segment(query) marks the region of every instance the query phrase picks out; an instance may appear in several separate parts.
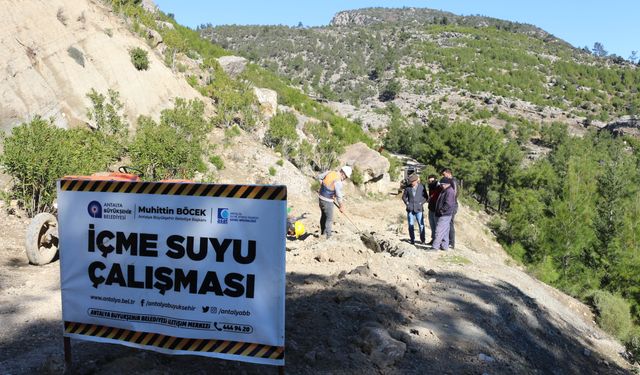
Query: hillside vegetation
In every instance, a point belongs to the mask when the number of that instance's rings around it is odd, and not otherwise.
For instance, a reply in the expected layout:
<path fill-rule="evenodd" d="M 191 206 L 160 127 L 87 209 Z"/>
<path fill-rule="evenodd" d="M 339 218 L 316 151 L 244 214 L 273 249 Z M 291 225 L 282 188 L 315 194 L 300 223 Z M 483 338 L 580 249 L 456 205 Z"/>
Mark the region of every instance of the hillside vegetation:
<path fill-rule="evenodd" d="M 380 16 L 375 23 L 341 23 L 337 26 L 314 28 L 293 28 L 281 26 L 227 26 L 201 28 L 200 33 L 214 42 L 239 53 L 289 78 L 308 92 L 330 100 L 345 101 L 357 105 L 375 98 L 392 99 L 395 95 L 384 96 L 386 90 L 391 89 L 391 94 L 408 93 L 427 96 L 445 90 L 484 94 L 511 99 L 519 99 L 538 106 L 548 106 L 561 109 L 569 115 L 605 121 L 615 117 L 637 111 L 640 105 L 636 90 L 640 84 L 640 70 L 616 56 L 608 59 L 599 58 L 582 49 L 576 49 L 540 30 L 526 25 L 476 17 L 470 20 L 441 13 L 417 14 L 408 10 L 403 18 L 404 12 L 389 10 L 391 22 Z M 354 19 L 368 12 L 355 11 Z"/>
<path fill-rule="evenodd" d="M 640 273 L 640 157 L 640 144 L 636 138 L 617 137 L 589 125 L 628 115 L 633 119 L 640 107 L 640 69 L 631 62 L 584 48 L 579 50 L 533 26 L 481 17 L 462 17 L 436 11 L 407 8 L 403 9 L 369 9 L 338 13 L 329 27 L 295 28 L 279 26 L 241 26 L 201 27 L 200 34 L 259 63 L 267 69 L 284 75 L 306 92 L 325 100 L 351 103 L 358 115 L 383 114 L 387 119 L 380 134 L 386 149 L 411 156 L 429 166 L 424 174 L 448 165 L 464 183 L 465 195 L 496 215 L 491 226 L 514 258 L 527 265 L 537 277 L 591 303 L 600 315 L 600 322 L 637 353 L 640 334 L 630 321 L 640 321 L 640 292 L 636 282 Z"/>

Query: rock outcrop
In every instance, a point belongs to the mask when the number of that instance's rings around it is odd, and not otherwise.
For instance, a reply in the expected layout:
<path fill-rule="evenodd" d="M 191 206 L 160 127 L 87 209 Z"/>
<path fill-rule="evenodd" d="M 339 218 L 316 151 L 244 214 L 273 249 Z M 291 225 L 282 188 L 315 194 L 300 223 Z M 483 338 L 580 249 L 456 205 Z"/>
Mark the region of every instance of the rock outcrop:
<path fill-rule="evenodd" d="M 247 63 L 247 59 L 239 56 L 225 56 L 218 58 L 218 62 L 222 68 L 224 72 L 233 77 L 236 77 L 243 72 L 245 68 Z"/>
<path fill-rule="evenodd" d="M 267 120 L 274 116 L 277 112 L 278 107 L 278 103 L 277 92 L 273 90 L 264 88 L 260 88 L 254 87 L 253 91 L 259 104 L 262 115 Z"/>
<path fill-rule="evenodd" d="M 601 128 L 600 130 L 606 130 L 610 132 L 616 136 L 623 136 L 627 135 L 636 137 L 640 137 L 640 121 L 637 117 L 633 116 L 623 116 Z"/>
<path fill-rule="evenodd" d="M 135 47 L 150 50 L 145 41 L 129 31 L 119 18 L 112 13 L 111 9 L 98 2 L 89 1 L 53 0 L 44 2 L 35 0 L 9 0 L 3 2 L 3 13 L 12 17 L 5 17 L 0 33 L 3 47 L 0 51 L 0 66 L 4 73 L 0 82 L 0 130 L 7 131 L 13 127 L 38 116 L 53 118 L 57 126 L 65 127 L 87 123 L 86 108 L 91 104 L 86 94 L 92 89 L 105 94 L 109 88 L 119 92 L 128 118 L 133 120 L 142 115 L 157 117 L 162 110 L 173 106 L 172 101 L 176 96 L 188 99 L 201 98 L 200 94 L 179 77 L 175 76 L 156 54 L 149 53 L 149 70 L 137 71 L 131 62 L 129 49 Z"/>
<path fill-rule="evenodd" d="M 366 182 L 373 180 L 380 180 L 384 174 L 388 172 L 390 165 L 389 161 L 379 153 L 371 149 L 366 144 L 359 142 L 347 147 L 344 153 L 340 157 L 341 163 L 357 167 L 363 174 Z"/>

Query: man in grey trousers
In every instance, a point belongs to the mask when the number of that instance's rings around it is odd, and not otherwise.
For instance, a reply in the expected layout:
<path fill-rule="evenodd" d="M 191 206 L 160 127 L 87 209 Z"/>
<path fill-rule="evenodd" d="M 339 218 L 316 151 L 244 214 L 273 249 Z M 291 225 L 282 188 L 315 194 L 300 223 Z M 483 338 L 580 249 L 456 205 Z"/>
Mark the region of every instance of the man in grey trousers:
<path fill-rule="evenodd" d="M 348 166 L 344 166 L 338 171 L 330 171 L 323 173 L 317 177 L 321 185 L 318 194 L 321 213 L 320 228 L 321 226 L 321 235 L 324 234 L 328 240 L 332 235 L 333 212 L 334 201 L 340 211 L 344 213 L 343 188 L 343 181 L 351 177 L 352 172 L 352 168 Z"/>
<path fill-rule="evenodd" d="M 436 233 L 433 245 L 434 249 L 448 250 L 449 246 L 449 234 L 451 221 L 453 216 L 457 209 L 457 203 L 454 190 L 452 188 L 453 181 L 449 178 L 445 177 L 440 180 L 440 183 L 442 190 L 439 195 L 436 204 L 435 214 L 437 218 Z"/>
<path fill-rule="evenodd" d="M 443 168 L 441 172 L 442 176 L 451 179 L 451 188 L 455 194 L 454 194 L 456 201 L 456 206 L 455 210 L 452 215 L 450 222 L 449 239 L 449 247 L 453 249 L 455 246 L 456 241 L 455 240 L 455 225 L 454 223 L 458 208 L 457 202 L 457 198 L 459 194 L 459 181 L 454 177 L 450 168 Z"/>

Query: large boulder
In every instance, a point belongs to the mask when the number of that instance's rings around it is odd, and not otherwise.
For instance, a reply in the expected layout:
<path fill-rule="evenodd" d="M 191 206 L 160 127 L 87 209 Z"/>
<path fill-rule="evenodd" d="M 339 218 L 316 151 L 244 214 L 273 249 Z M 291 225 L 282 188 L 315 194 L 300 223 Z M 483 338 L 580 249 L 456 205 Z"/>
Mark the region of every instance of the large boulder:
<path fill-rule="evenodd" d="M 361 142 L 348 146 L 345 151 L 340 157 L 341 163 L 357 167 L 363 174 L 366 183 L 369 182 L 375 182 L 381 180 L 388 171 L 390 166 L 390 164 L 388 160 L 378 152 L 371 149 L 365 144 Z"/>
<path fill-rule="evenodd" d="M 224 56 L 217 59 L 224 72 L 229 75 L 233 77 L 237 76 L 243 72 L 245 68 L 247 63 L 247 59 L 239 56 Z"/>
<path fill-rule="evenodd" d="M 156 48 L 159 45 L 163 43 L 163 39 L 160 33 L 157 31 L 151 28 L 146 28 L 146 38 L 152 48 Z"/>
<path fill-rule="evenodd" d="M 165 29 L 174 30 L 175 28 L 173 24 L 169 22 L 163 21 L 156 21 L 156 25 L 161 29 Z"/>
<path fill-rule="evenodd" d="M 261 112 L 265 119 L 269 119 L 275 115 L 277 111 L 278 107 L 277 96 L 277 92 L 273 90 L 264 88 L 260 88 L 254 87 L 253 90 L 259 104 Z"/>
<path fill-rule="evenodd" d="M 151 13 L 157 13 L 158 9 L 158 8 L 153 0 L 142 0 L 142 1 L 141 5 L 144 10 Z"/>

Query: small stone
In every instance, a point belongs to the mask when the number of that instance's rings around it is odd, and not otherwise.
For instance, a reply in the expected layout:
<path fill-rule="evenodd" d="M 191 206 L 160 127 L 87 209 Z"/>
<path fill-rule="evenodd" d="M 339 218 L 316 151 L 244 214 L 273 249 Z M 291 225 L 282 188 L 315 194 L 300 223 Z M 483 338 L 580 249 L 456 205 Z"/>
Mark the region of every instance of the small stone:
<path fill-rule="evenodd" d="M 353 297 L 346 292 L 344 291 L 339 290 L 334 297 L 334 301 L 337 303 L 340 303 L 345 301 Z"/>
<path fill-rule="evenodd" d="M 428 283 L 435 283 L 437 282 L 436 278 L 430 278 L 428 281 Z"/>
<path fill-rule="evenodd" d="M 287 345 L 286 343 L 286 348 L 289 350 L 294 351 L 298 351 L 299 349 L 299 347 L 296 341 L 292 340 L 288 340 Z"/>
<path fill-rule="evenodd" d="M 589 356 L 591 355 L 591 351 L 590 350 L 585 348 L 583 352 L 584 355 L 588 357 Z"/>
<path fill-rule="evenodd" d="M 304 358 L 310 361 L 315 361 L 317 356 L 317 355 L 316 351 L 308 351 L 304 356 Z"/>
<path fill-rule="evenodd" d="M 368 265 L 362 265 L 355 268 L 351 271 L 348 273 L 351 275 L 358 275 L 367 276 L 371 273 L 370 272 Z"/>
<path fill-rule="evenodd" d="M 483 362 L 491 363 L 495 361 L 492 357 L 483 353 L 480 353 L 478 356 L 479 360 Z"/>

